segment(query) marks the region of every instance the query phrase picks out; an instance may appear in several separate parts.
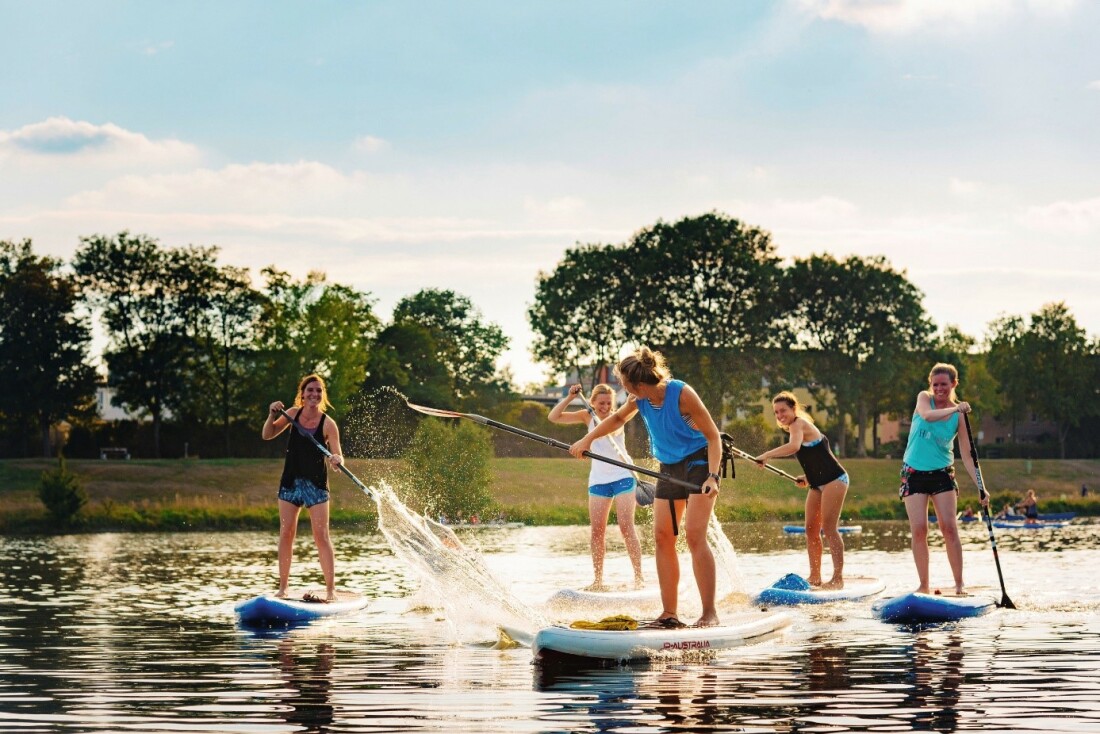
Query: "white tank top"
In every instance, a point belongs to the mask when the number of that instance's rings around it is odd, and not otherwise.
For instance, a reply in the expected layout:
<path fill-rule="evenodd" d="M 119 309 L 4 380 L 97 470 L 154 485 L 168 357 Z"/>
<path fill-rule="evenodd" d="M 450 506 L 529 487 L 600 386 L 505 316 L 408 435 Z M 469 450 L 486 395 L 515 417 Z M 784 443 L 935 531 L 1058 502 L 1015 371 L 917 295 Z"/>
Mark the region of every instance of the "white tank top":
<path fill-rule="evenodd" d="M 621 429 L 609 435 L 596 439 L 591 446 L 591 453 L 607 457 L 621 462 L 634 463 L 625 449 L 625 432 Z M 602 461 L 591 459 L 591 463 L 588 486 L 612 483 L 633 476 L 630 471 Z M 598 422 L 589 416 L 588 427 L 590 431 Z M 616 450 L 615 445 L 621 449 L 622 455 Z"/>

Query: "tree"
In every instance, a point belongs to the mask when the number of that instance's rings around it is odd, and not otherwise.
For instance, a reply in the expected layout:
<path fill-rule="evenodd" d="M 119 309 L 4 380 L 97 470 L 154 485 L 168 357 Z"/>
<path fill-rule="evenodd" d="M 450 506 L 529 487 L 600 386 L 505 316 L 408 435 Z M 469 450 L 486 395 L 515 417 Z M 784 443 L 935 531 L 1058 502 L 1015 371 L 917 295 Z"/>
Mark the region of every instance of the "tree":
<path fill-rule="evenodd" d="M 450 422 L 424 419 L 420 424 L 411 443 L 403 457 L 407 476 L 417 477 L 413 488 L 416 494 L 407 498 L 408 503 L 430 514 L 442 513 L 452 518 L 484 512 L 492 502 L 489 492 L 492 479 L 492 442 L 487 430 L 464 421 Z"/>
<path fill-rule="evenodd" d="M 109 372 L 109 382 L 116 390 L 115 402 L 152 416 L 155 457 L 161 456 L 160 431 L 166 412 L 183 410 L 188 397 L 186 365 L 195 348 L 193 326 L 207 306 L 207 288 L 216 273 L 215 260 L 216 248 L 161 248 L 155 239 L 123 231 L 114 238 L 98 235 L 81 238 L 82 246 L 75 255 L 73 265 L 91 306 L 98 310 L 107 329 L 109 344 L 104 356 Z"/>
<path fill-rule="evenodd" d="M 785 303 L 797 346 L 808 351 L 806 363 L 816 384 L 815 399 L 822 400 L 822 386 L 833 394 L 839 422 L 838 449 L 842 455 L 846 450 L 846 415 L 856 413 L 859 439 L 857 455 L 866 455 L 865 437 L 871 411 L 891 389 L 911 361 L 914 353 L 921 351 L 933 328 L 922 306 L 922 293 L 900 272 L 893 270 L 884 258 L 852 256 L 842 261 L 826 254 L 795 260 L 786 273 Z"/>
<path fill-rule="evenodd" d="M 54 423 L 90 410 L 94 400 L 96 377 L 94 369 L 87 361 L 91 337 L 88 322 L 75 313 L 81 296 L 73 277 L 62 274 L 60 260 L 34 255 L 30 239 L 20 243 L 0 242 L 0 374 L 4 375 L 5 389 L 0 392 L 0 410 L 11 424 L 34 427 L 40 440 L 41 456 L 51 456 L 50 428 Z"/>

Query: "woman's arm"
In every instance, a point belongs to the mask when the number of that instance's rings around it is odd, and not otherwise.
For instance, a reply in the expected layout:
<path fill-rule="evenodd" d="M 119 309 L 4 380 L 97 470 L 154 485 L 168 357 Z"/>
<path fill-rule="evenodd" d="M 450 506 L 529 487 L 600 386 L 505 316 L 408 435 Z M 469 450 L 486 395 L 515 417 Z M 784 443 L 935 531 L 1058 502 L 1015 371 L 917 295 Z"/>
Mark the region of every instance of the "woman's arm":
<path fill-rule="evenodd" d="M 606 419 L 600 422 L 583 437 L 570 447 L 569 451 L 575 458 L 583 458 L 584 452 L 589 450 L 594 440 L 612 433 L 621 428 L 637 413 L 637 405 L 632 397 Z"/>
<path fill-rule="evenodd" d="M 577 384 L 570 387 L 566 396 L 557 404 L 552 408 L 548 415 L 548 420 L 553 423 L 559 424 L 580 423 L 587 423 L 588 414 L 586 410 L 578 411 L 564 412 L 564 408 L 572 402 L 582 389 L 581 385 Z"/>
<path fill-rule="evenodd" d="M 335 468 L 343 463 L 342 451 L 340 441 L 339 429 L 335 421 L 329 419 L 325 421 L 324 434 L 327 444 L 332 455 L 329 459 L 330 464 Z"/>
<path fill-rule="evenodd" d="M 791 424 L 789 434 L 789 441 L 785 444 L 765 452 L 755 458 L 756 463 L 761 466 L 770 458 L 777 458 L 791 456 L 797 453 L 800 448 L 803 441 L 804 430 L 801 424 L 801 419 L 797 419 Z"/>
<path fill-rule="evenodd" d="M 702 486 L 704 494 L 719 492 L 718 481 L 715 477 L 720 473 L 722 458 L 722 448 L 720 434 L 716 424 L 696 392 L 690 386 L 685 385 L 680 394 L 679 406 L 681 414 L 687 415 L 696 428 L 706 437 L 708 444 L 708 459 L 709 473 L 715 476 L 709 476 Z"/>
<path fill-rule="evenodd" d="M 279 411 L 284 410 L 284 404 L 280 401 L 274 401 L 269 408 L 269 413 L 261 432 L 261 435 L 264 440 L 270 440 L 275 438 L 286 429 L 289 424 L 286 418 L 281 415 Z M 292 407 L 287 412 L 293 416 L 297 414 L 300 409 Z"/>
<path fill-rule="evenodd" d="M 944 420 L 956 413 L 965 413 L 970 412 L 970 407 L 968 402 L 960 402 L 946 408 L 934 408 L 932 402 L 932 397 L 927 391 L 922 391 L 917 397 L 915 412 L 917 412 L 925 421 L 934 422 Z"/>

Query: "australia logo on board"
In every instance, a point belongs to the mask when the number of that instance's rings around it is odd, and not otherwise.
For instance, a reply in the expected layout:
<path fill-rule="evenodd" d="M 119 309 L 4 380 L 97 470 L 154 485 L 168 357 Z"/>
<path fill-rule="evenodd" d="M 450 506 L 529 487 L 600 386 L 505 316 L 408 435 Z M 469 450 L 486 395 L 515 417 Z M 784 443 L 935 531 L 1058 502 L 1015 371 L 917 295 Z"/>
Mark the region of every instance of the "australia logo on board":
<path fill-rule="evenodd" d="M 672 649 L 679 650 L 689 650 L 706 649 L 711 647 L 711 640 L 689 640 L 666 642 L 663 643 L 663 649 L 668 650 Z"/>

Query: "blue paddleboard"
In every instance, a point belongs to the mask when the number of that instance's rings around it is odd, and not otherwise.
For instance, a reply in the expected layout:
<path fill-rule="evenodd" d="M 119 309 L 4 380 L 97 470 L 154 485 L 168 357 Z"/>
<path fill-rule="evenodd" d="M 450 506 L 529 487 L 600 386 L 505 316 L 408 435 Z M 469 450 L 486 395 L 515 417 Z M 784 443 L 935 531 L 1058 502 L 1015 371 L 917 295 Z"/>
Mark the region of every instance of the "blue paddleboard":
<path fill-rule="evenodd" d="M 1051 528 L 1054 529 L 1065 527 L 1066 523 L 1062 522 L 1040 522 L 1036 523 L 995 521 L 992 525 L 996 528 L 1007 529 L 1032 529 L 1034 530 Z"/>
<path fill-rule="evenodd" d="M 271 594 L 260 595 L 235 605 L 235 611 L 240 623 L 251 626 L 279 626 L 305 622 L 324 617 L 348 613 L 365 607 L 369 600 L 362 596 L 349 592 L 339 592 L 339 600 L 329 603 L 304 601 L 301 597 L 293 598 L 279 598 Z"/>
<path fill-rule="evenodd" d="M 784 525 L 782 530 L 786 533 L 791 534 L 805 534 L 805 527 L 800 525 Z M 841 534 L 862 533 L 862 526 L 857 525 L 855 526 L 840 526 L 838 529 Z"/>
<path fill-rule="evenodd" d="M 983 596 L 959 596 L 913 592 L 872 604 L 872 613 L 884 622 L 904 624 L 937 623 L 984 615 L 994 609 L 996 603 L 992 598 Z"/>
<path fill-rule="evenodd" d="M 805 579 L 795 574 L 788 574 L 769 587 L 761 591 L 754 599 L 754 604 L 779 605 L 816 604 L 840 601 L 853 601 L 862 599 L 879 594 L 885 587 L 885 583 L 878 579 L 863 577 L 854 577 L 845 579 L 845 587 L 841 589 L 823 589 L 811 587 Z"/>

